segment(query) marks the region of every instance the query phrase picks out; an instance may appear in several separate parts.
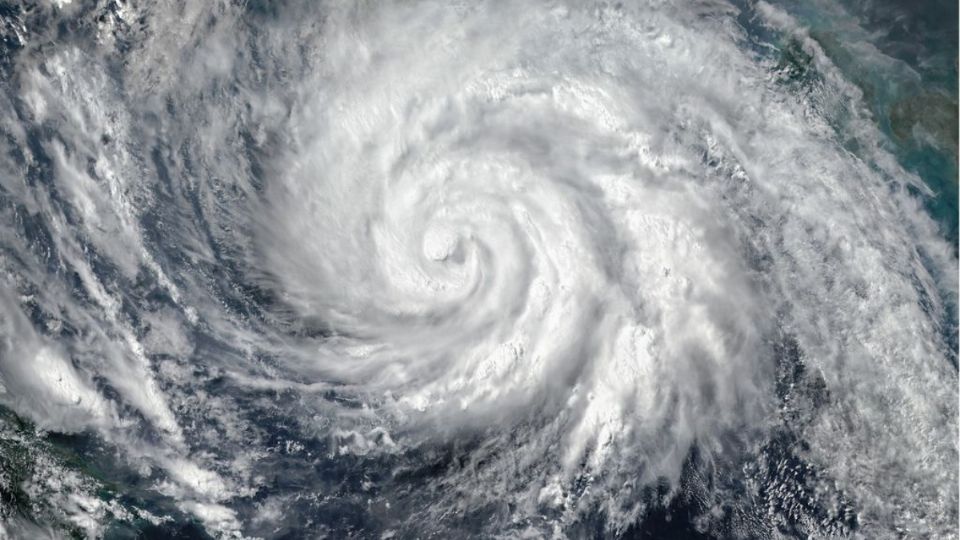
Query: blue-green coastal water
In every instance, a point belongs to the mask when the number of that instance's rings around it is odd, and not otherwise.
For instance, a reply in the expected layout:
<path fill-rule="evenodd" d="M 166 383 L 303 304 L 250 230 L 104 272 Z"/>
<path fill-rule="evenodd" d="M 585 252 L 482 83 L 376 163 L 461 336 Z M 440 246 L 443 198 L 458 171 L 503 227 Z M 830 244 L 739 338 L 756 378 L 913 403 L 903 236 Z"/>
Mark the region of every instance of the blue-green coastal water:
<path fill-rule="evenodd" d="M 946 236 L 956 245 L 958 226 L 957 186 L 958 112 L 957 89 L 958 3 L 948 1 L 890 1 L 844 0 L 840 2 L 778 2 L 803 24 L 828 55 L 863 92 L 864 99 L 904 167 L 919 176 L 931 190 L 925 199 L 931 213 L 941 225 Z"/>

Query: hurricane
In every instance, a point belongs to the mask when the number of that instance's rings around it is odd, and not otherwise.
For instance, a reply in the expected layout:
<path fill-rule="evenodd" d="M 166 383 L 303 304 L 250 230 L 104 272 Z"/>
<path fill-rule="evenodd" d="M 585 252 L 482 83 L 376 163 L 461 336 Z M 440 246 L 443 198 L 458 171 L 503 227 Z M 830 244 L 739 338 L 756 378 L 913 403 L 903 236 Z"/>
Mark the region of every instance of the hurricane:
<path fill-rule="evenodd" d="M 852 2 L 666 1 L 101 1 L 1 4 L 0 133 L 0 538 L 956 538 L 958 534 L 958 409 L 956 193 L 956 27 L 912 43 L 879 25 L 921 15 Z M 957 6 L 942 2 L 950 26 Z"/>

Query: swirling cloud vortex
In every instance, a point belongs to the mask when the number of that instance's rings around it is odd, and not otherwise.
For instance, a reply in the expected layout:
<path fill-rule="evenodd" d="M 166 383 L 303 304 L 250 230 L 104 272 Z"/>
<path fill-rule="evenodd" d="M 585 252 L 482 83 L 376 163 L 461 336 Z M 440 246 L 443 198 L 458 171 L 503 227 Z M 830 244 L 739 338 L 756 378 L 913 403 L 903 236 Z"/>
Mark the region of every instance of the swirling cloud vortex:
<path fill-rule="evenodd" d="M 859 509 L 861 526 L 883 532 L 904 526 L 932 532 L 949 530 L 957 515 L 957 376 L 949 326 L 956 318 L 956 259 L 915 197 L 922 184 L 897 164 L 865 111 L 860 94 L 786 15 L 762 2 L 752 7 L 752 23 L 794 36 L 810 54 L 820 78 L 806 88 L 777 76 L 776 65 L 736 22 L 739 11 L 721 2 L 649 3 L 641 7 L 505 2 L 330 5 L 315 34 L 306 23 L 259 29 L 268 71 L 282 78 L 271 88 L 256 70 L 235 67 L 243 99 L 211 100 L 225 84 L 216 68 L 236 45 L 224 30 L 186 65 L 198 79 L 182 88 L 156 89 L 166 99 L 119 107 L 144 119 L 168 106 L 194 112 L 200 134 L 174 123 L 155 132 L 193 149 L 167 159 L 176 182 L 178 162 L 202 179 L 198 203 L 171 206 L 211 226 L 206 238 L 192 225 L 175 234 L 198 266 L 214 247 L 236 254 L 237 268 L 275 301 L 261 320 L 236 317 L 191 267 L 171 264 L 139 236 L 150 197 L 115 213 L 133 258 L 166 281 L 180 315 L 156 326 L 177 337 L 199 328 L 250 353 L 216 366 L 234 385 L 291 390 L 324 412 L 315 433 L 333 441 L 332 455 L 383 455 L 401 461 L 421 448 L 469 439 L 483 466 L 442 472 L 434 481 L 429 516 L 506 500 L 516 530 L 560 531 L 590 511 L 602 512 L 606 529 L 619 531 L 644 516 L 649 489 L 678 490 L 692 452 L 702 466 L 741 467 L 733 456 L 759 452 L 791 407 L 778 383 L 788 349 L 822 388 L 819 405 L 802 410 L 803 421 L 789 425 L 809 445 L 806 455 Z M 103 398 L 80 373 L 69 372 L 93 428 L 171 472 L 189 462 L 213 471 L 201 487 L 174 473 L 164 489 L 215 527 L 232 530 L 231 491 L 258 487 L 254 475 L 229 473 L 226 462 L 193 451 L 181 408 L 196 393 L 170 370 L 140 368 L 144 383 L 116 383 L 120 393 Z M 166 438 L 161 450 L 144 450 L 145 439 L 117 434 L 124 421 L 112 399 L 137 409 Z M 108 318 L 125 354 L 149 354 L 156 343 L 138 343 L 118 317 Z M 232 150 L 242 142 L 259 154 L 258 179 Z M 117 360 L 76 362 L 88 374 L 133 364 Z M 31 83 L 38 96 L 57 94 L 39 70 Z M 291 25 L 302 44 L 298 57 L 282 40 Z M 6 367 L 5 378 L 32 380 L 24 368 Z M 74 186 L 75 199 L 110 205 Z M 38 419 L 56 427 L 59 418 L 48 406 Z M 94 242 L 110 222 L 88 223 Z M 194 401 L 197 410 L 220 410 L 217 401 Z M 163 178 L 132 188 L 145 193 L 160 186 Z M 325 398 L 326 391 L 349 397 L 349 406 Z M 231 121 L 249 131 L 241 142 Z"/>

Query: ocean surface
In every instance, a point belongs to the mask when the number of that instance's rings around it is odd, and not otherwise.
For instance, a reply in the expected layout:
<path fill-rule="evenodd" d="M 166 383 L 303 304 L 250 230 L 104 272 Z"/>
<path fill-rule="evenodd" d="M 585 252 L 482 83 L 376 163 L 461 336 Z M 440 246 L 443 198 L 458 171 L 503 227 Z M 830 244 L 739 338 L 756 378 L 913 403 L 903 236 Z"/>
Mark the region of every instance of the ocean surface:
<path fill-rule="evenodd" d="M 958 5 L 942 0 L 669 1 L 104 1 L 0 2 L 0 538 L 665 538 L 958 538 Z"/>

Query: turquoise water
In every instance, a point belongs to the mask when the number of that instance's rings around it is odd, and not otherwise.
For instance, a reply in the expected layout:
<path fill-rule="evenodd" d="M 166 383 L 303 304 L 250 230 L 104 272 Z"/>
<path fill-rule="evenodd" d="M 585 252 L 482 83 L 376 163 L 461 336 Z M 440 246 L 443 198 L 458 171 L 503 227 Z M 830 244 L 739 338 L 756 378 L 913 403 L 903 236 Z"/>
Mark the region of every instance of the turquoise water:
<path fill-rule="evenodd" d="M 920 177 L 932 192 L 925 197 L 927 208 L 940 225 L 945 236 L 956 246 L 958 238 L 958 166 L 957 31 L 958 3 L 949 1 L 910 1 L 876 2 L 861 0 L 845 0 L 836 5 L 824 2 L 777 2 L 805 26 L 831 59 L 863 93 L 876 121 L 888 138 L 891 148 L 904 167 Z"/>

